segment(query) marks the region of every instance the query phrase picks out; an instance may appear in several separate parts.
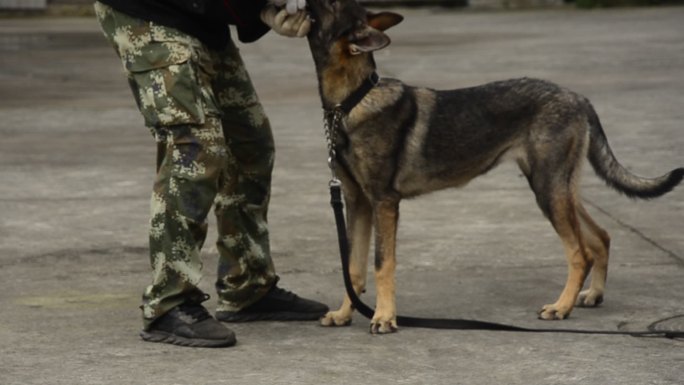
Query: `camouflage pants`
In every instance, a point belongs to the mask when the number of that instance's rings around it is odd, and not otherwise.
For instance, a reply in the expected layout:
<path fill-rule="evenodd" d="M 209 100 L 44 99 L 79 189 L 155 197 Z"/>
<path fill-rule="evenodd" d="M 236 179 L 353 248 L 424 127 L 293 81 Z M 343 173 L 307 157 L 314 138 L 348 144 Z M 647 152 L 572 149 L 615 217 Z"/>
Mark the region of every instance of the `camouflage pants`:
<path fill-rule="evenodd" d="M 219 310 L 238 310 L 258 300 L 276 280 L 269 248 L 269 238 L 266 220 L 274 155 L 274 147 L 270 125 L 258 100 L 237 48 L 232 43 L 222 51 L 210 50 L 196 39 L 178 30 L 128 16 L 96 1 L 95 10 L 103 31 L 123 62 L 134 97 L 147 125 L 152 131 L 157 143 L 157 172 L 151 200 L 150 241 L 150 259 L 153 271 L 153 281 L 143 294 L 143 317 L 146 326 L 172 308 L 186 301 L 201 301 L 205 296 L 197 286 L 201 278 L 200 250 L 206 237 L 208 213 L 213 206 L 217 218 L 219 259 L 216 285 Z"/>

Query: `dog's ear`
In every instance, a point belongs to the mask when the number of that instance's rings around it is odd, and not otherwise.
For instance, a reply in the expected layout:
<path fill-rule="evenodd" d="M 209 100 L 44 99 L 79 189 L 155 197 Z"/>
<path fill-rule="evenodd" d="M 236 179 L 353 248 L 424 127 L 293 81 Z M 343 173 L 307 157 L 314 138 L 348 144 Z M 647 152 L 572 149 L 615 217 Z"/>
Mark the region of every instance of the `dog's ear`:
<path fill-rule="evenodd" d="M 383 31 L 399 23 L 403 20 L 403 16 L 392 12 L 378 12 L 380 13 L 367 12 L 367 20 L 368 26 L 354 33 L 352 38 L 349 42 L 349 50 L 352 55 L 378 50 L 385 47 L 390 44 L 391 40 Z"/>
<path fill-rule="evenodd" d="M 372 27 L 365 27 L 365 28 L 355 33 L 349 41 L 349 52 L 353 55 L 357 55 L 366 52 L 371 52 L 385 47 L 390 44 L 391 40 L 385 33 Z"/>
<path fill-rule="evenodd" d="M 380 13 L 367 12 L 367 23 L 372 27 L 381 31 L 384 31 L 400 23 L 404 19 L 402 15 L 396 13 L 390 12 L 378 12 Z"/>

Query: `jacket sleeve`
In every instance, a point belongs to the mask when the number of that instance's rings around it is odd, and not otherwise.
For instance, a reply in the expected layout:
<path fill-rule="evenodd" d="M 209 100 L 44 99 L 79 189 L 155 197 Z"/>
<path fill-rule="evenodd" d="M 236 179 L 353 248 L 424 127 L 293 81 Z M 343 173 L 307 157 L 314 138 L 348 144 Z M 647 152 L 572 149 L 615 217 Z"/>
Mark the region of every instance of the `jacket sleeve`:
<path fill-rule="evenodd" d="M 248 43 L 256 41 L 269 31 L 271 28 L 262 22 L 260 16 L 260 12 L 266 4 L 268 0 L 218 0 L 222 1 L 226 11 L 236 27 L 238 34 L 238 39 L 244 43 Z"/>

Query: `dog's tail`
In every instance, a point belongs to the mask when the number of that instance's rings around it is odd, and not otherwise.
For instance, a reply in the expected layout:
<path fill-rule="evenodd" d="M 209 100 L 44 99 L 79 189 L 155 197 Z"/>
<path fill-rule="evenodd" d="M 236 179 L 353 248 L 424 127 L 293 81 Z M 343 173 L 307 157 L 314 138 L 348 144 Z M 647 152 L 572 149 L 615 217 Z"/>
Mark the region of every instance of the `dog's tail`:
<path fill-rule="evenodd" d="M 677 168 L 659 177 L 653 178 L 645 178 L 633 174 L 618 162 L 610 148 L 605 134 L 595 111 L 590 106 L 589 122 L 590 128 L 588 158 L 595 171 L 609 186 L 631 198 L 652 199 L 666 194 L 679 184 L 684 177 L 684 168 Z"/>

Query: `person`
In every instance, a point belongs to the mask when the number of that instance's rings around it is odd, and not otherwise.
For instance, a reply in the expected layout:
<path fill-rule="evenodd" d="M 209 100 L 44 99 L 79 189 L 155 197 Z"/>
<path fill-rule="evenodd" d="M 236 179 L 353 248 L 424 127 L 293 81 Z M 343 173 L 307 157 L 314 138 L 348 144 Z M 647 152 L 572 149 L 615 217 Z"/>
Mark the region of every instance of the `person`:
<path fill-rule="evenodd" d="M 271 259 L 267 218 L 274 150 L 271 128 L 229 30 L 229 25 L 235 26 L 239 40 L 245 43 L 256 41 L 271 29 L 284 36 L 304 37 L 310 28 L 304 0 L 280 0 L 275 4 L 262 0 L 99 0 L 93 6 L 102 31 L 121 59 L 137 105 L 157 144 L 156 176 L 152 191 L 149 241 L 152 282 L 144 291 L 142 303 L 143 329 L 140 335 L 144 341 L 170 343 L 183 346 L 216 347 L 233 346 L 236 342 L 235 333 L 220 322 L 240 322 L 262 320 L 316 320 L 328 310 L 327 305 L 300 297 L 277 286 L 278 279 Z M 202 266 L 200 251 L 208 231 L 207 216 L 213 206 L 217 220 L 219 260 L 216 287 L 218 303 L 214 318 L 202 304 L 210 297 L 198 288 Z"/>

